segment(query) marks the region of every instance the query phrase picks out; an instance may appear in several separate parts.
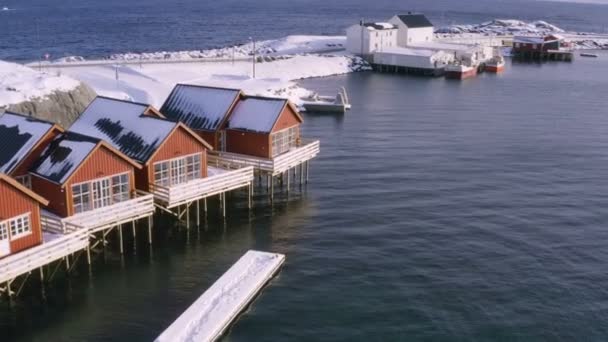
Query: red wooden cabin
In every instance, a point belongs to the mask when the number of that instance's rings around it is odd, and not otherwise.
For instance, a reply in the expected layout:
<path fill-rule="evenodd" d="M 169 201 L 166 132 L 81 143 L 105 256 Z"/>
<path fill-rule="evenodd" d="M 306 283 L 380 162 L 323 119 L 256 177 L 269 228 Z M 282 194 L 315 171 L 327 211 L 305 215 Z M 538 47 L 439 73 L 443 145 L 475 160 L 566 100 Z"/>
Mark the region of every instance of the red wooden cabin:
<path fill-rule="evenodd" d="M 181 84 L 177 84 L 159 111 L 168 119 L 177 122 L 182 122 L 194 131 L 212 146 L 214 150 L 223 151 L 225 143 L 224 130 L 225 124 L 232 110 L 243 94 L 240 90 L 235 89 Z"/>
<path fill-rule="evenodd" d="M 135 195 L 134 172 L 142 167 L 140 165 L 104 141 L 72 132 L 66 132 L 55 138 L 48 146 L 30 171 L 32 187 L 34 191 L 49 200 L 48 208 L 60 217 L 68 217 L 132 199 Z"/>
<path fill-rule="evenodd" d="M 86 109 L 75 123 L 70 127 L 70 131 L 76 132 L 103 140 L 143 166 L 135 175 L 137 188 L 144 191 L 151 191 L 154 185 L 169 187 L 202 178 L 207 177 L 207 151 L 213 148 L 184 124 L 163 119 L 161 114 L 154 108 L 146 104 L 137 103 L 103 97 L 97 97 Z"/>
<path fill-rule="evenodd" d="M 41 244 L 43 240 L 40 219 L 40 206 L 46 206 L 48 201 L 27 188 L 14 179 L 4 174 L 0 173 L 0 258 L 4 257 L 35 246 Z"/>
<path fill-rule="evenodd" d="M 161 113 L 171 120 L 183 122 L 214 146 L 216 150 L 236 153 L 264 158 L 273 158 L 297 146 L 300 138 L 300 126 L 303 120 L 295 107 L 288 100 L 266 97 L 246 96 L 240 90 L 180 84 L 175 87 L 161 108 Z"/>
<path fill-rule="evenodd" d="M 0 137 L 2 137 L 2 142 L 0 145 L 0 172 L 7 174 L 11 176 L 27 187 L 31 189 L 31 182 L 29 171 L 35 162 L 50 142 L 56 137 L 64 131 L 61 127 L 54 123 L 37 119 L 27 116 L 10 112 L 5 112 L 0 118 Z"/>
<path fill-rule="evenodd" d="M 538 36 L 517 36 L 513 38 L 513 53 L 524 53 L 545 52 L 551 50 L 559 50 L 560 46 L 560 41 L 559 37 L 551 36 L 542 37 Z"/>

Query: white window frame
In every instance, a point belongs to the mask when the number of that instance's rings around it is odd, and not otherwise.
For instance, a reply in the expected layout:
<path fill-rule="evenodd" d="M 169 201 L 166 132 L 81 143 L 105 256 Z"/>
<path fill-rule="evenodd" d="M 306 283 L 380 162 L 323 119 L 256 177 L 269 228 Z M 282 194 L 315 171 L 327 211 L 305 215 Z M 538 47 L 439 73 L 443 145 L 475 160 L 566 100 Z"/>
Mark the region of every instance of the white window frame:
<path fill-rule="evenodd" d="M 125 201 L 130 199 L 130 186 L 131 181 L 129 172 L 125 172 L 112 175 L 107 177 L 103 177 L 83 182 L 72 184 L 71 187 L 72 192 L 71 197 L 74 214 L 78 214 L 101 208 Z M 124 192 L 120 198 L 124 200 L 115 201 L 114 186 L 113 179 L 121 176 L 127 176 L 127 189 L 128 199 L 125 199 Z M 74 199 L 74 187 L 82 187 L 83 185 L 87 185 L 89 191 L 80 193 L 79 195 L 82 199 L 84 194 L 88 194 L 88 209 L 84 210 L 78 211 Z M 109 185 L 107 189 L 101 189 L 103 194 L 102 198 L 95 199 L 94 183 L 102 182 L 104 181 L 108 181 Z M 109 191 L 109 195 L 107 197 L 104 193 L 105 191 Z M 121 179 L 119 185 L 123 186 L 124 184 Z M 85 207 L 84 204 L 79 204 L 79 206 Z M 98 206 L 99 202 L 103 205 Z"/>
<path fill-rule="evenodd" d="M 10 230 L 10 241 L 17 239 L 27 236 L 32 235 L 32 230 L 31 213 L 27 213 L 7 220 L 7 223 Z"/>
<path fill-rule="evenodd" d="M 272 157 L 275 157 L 291 150 L 293 147 L 297 147 L 297 141 L 299 130 L 299 124 L 291 127 L 281 130 L 271 134 Z"/>
<path fill-rule="evenodd" d="M 1 222 L 0 223 L 0 241 L 1 241 L 5 240 L 10 241 L 9 226 L 9 221 L 11 220 L 6 220 Z"/>
<path fill-rule="evenodd" d="M 202 171 L 203 153 L 199 152 L 157 162 L 153 164 L 154 172 L 154 185 L 168 187 L 189 182 L 196 179 L 202 178 Z M 156 172 L 158 166 L 163 167 L 164 172 Z M 157 179 L 157 174 L 164 174 L 164 177 Z M 192 168 L 190 171 L 189 169 L 192 164 Z M 199 160 L 195 160 L 197 156 Z"/>

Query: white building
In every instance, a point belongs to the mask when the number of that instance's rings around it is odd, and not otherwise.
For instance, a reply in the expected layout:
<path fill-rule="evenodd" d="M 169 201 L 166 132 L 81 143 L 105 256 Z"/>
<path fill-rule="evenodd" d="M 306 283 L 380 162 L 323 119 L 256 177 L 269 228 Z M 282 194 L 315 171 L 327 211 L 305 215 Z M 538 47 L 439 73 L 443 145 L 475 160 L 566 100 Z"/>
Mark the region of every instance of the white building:
<path fill-rule="evenodd" d="M 389 23 L 365 23 L 361 22 L 360 24 L 351 26 L 346 30 L 347 34 L 347 51 L 351 53 L 364 56 L 368 56 L 372 54 L 376 51 L 381 51 L 386 48 L 391 48 L 397 46 L 397 28 L 393 25 Z"/>
<path fill-rule="evenodd" d="M 407 48 L 397 47 L 395 48 L 388 48 L 381 52 L 374 53 L 373 64 L 378 68 L 389 67 L 388 70 L 399 68 L 403 72 L 431 76 L 438 76 L 442 74 L 446 65 L 453 62 L 454 58 L 453 54 L 442 51 L 434 50 L 415 49 Z"/>
<path fill-rule="evenodd" d="M 391 18 L 388 22 L 398 27 L 397 41 L 397 45 L 401 47 L 405 47 L 413 43 L 430 42 L 434 40 L 434 28 L 432 23 L 422 14 L 414 14 L 410 13 L 403 15 L 397 15 Z"/>

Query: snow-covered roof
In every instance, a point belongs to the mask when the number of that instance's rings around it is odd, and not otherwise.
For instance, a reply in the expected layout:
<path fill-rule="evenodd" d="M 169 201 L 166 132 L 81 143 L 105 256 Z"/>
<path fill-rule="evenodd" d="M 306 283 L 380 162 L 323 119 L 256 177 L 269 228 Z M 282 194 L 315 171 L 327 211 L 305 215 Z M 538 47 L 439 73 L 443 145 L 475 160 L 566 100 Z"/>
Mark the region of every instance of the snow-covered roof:
<path fill-rule="evenodd" d="M 433 25 L 424 14 L 413 14 L 409 13 L 409 14 L 402 15 L 398 15 L 398 18 L 409 28 L 414 28 L 433 27 Z"/>
<path fill-rule="evenodd" d="M 516 36 L 513 38 L 513 42 L 516 43 L 538 44 L 542 44 L 546 42 L 545 41 L 543 37 L 535 36 Z"/>
<path fill-rule="evenodd" d="M 414 49 L 437 50 L 441 50 L 455 52 L 453 51 L 464 52 L 469 51 L 476 48 L 474 45 L 460 44 L 443 42 L 433 41 L 428 42 L 417 42 L 408 44 L 408 47 Z"/>
<path fill-rule="evenodd" d="M 236 105 L 228 122 L 228 128 L 245 130 L 249 131 L 266 133 L 271 132 L 272 128 L 279 117 L 283 109 L 287 103 L 286 99 L 256 97 L 243 97 Z"/>
<path fill-rule="evenodd" d="M 240 94 L 240 90 L 235 89 L 219 88 L 193 85 L 177 84 L 163 105 L 160 110 L 168 119 L 182 122 L 187 126 L 193 129 L 202 130 L 213 131 L 217 130 L 224 119 L 229 113 L 231 106 L 238 98 Z"/>
<path fill-rule="evenodd" d="M 149 107 L 148 105 L 103 97 L 97 97 L 85 110 L 70 128 L 70 131 L 104 140 L 117 149 L 132 159 L 144 163 L 149 159 L 175 127 L 177 123 L 170 121 L 143 115 Z"/>
<path fill-rule="evenodd" d="M 89 154 L 96 148 L 101 140 L 71 132 L 67 132 L 60 135 L 52 141 L 50 145 L 45 150 L 33 169 L 32 172 L 46 179 L 59 184 L 64 184 L 70 177 L 86 159 Z"/>
<path fill-rule="evenodd" d="M 370 22 L 366 23 L 363 23 L 363 26 L 372 31 L 375 30 L 385 30 L 396 29 L 396 26 L 390 23 L 382 22 Z"/>
<path fill-rule="evenodd" d="M 0 115 L 0 136 L 1 140 L 0 147 L 0 173 L 10 173 L 31 151 L 34 147 L 52 128 L 54 124 L 50 122 L 44 121 L 18 114 L 9 112 Z"/>

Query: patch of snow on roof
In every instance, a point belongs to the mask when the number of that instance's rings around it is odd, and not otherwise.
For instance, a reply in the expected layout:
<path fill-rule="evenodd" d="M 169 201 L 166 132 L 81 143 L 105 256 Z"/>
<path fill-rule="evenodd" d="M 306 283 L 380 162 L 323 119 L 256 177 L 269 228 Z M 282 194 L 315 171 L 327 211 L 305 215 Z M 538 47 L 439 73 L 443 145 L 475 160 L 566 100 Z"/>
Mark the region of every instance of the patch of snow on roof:
<path fill-rule="evenodd" d="M 0 173 L 10 173 L 27 155 L 38 142 L 52 127 L 52 123 L 42 121 L 8 112 L 0 116 L 0 137 L 3 141 L 0 144 Z"/>
<path fill-rule="evenodd" d="M 521 36 L 517 36 L 513 38 L 513 42 L 516 43 L 520 43 L 537 44 L 541 44 L 545 43 L 545 39 L 544 41 L 543 37 L 535 37 Z"/>
<path fill-rule="evenodd" d="M 230 89 L 178 84 L 174 89 L 161 108 L 161 112 L 169 119 L 182 122 L 191 128 L 210 131 L 214 131 L 218 129 L 220 124 L 228 113 L 232 104 L 236 100 L 239 95 L 240 91 L 235 89 Z"/>
<path fill-rule="evenodd" d="M 88 137 L 82 136 L 78 134 L 67 133 L 59 136 L 50 144 L 44 152 L 33 172 L 45 178 L 57 183 L 62 184 L 67 180 L 82 163 L 98 144 L 98 140 Z"/>
<path fill-rule="evenodd" d="M 246 97 L 238 102 L 228 122 L 228 127 L 234 129 L 240 129 L 250 131 L 267 133 L 271 131 L 282 110 L 286 103 L 285 99 Z"/>
<path fill-rule="evenodd" d="M 101 97 L 97 97 L 87 108 L 69 129 L 74 132 L 104 140 L 131 158 L 141 162 L 146 162 L 159 147 L 176 125 L 176 123 L 143 115 L 148 106 L 141 104 Z"/>
<path fill-rule="evenodd" d="M 387 48 L 383 48 L 382 51 L 378 51 L 374 54 L 394 54 L 414 56 L 430 57 L 438 53 L 438 51 L 436 51 L 425 49 L 406 48 L 402 47 L 391 47 Z"/>
<path fill-rule="evenodd" d="M 52 73 L 40 72 L 18 64 L 0 61 L 0 107 L 6 107 L 10 105 L 19 103 L 37 98 L 43 98 L 57 91 L 70 91 L 78 86 L 80 82 L 69 77 Z"/>

